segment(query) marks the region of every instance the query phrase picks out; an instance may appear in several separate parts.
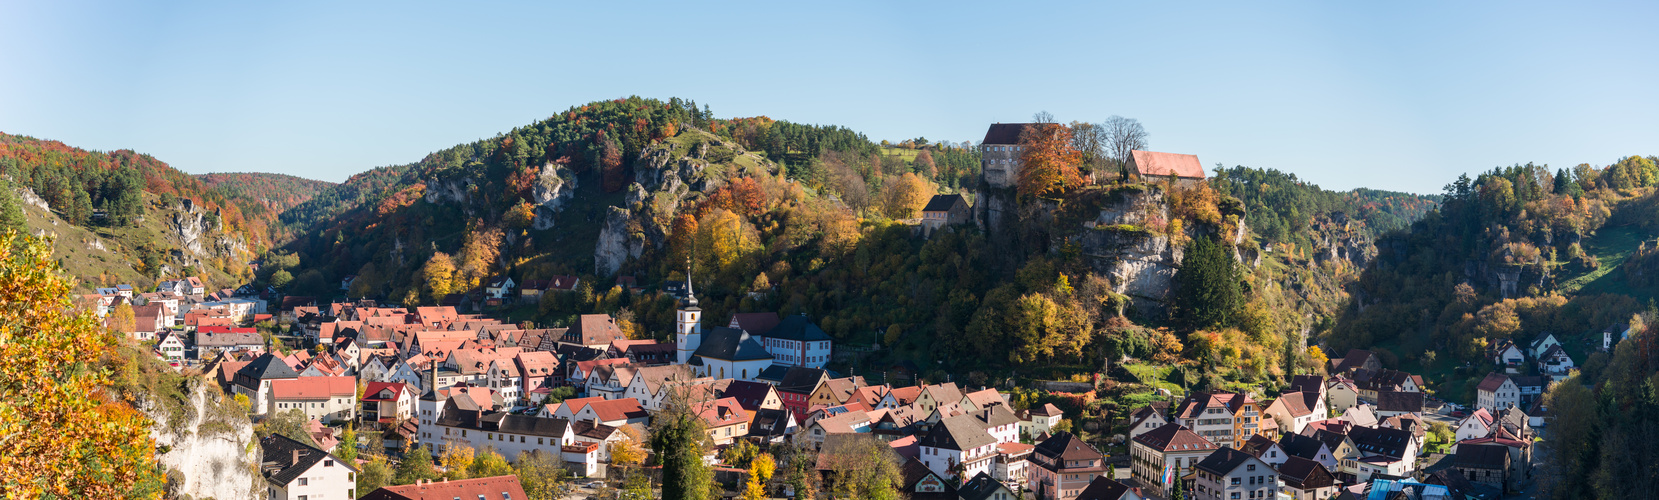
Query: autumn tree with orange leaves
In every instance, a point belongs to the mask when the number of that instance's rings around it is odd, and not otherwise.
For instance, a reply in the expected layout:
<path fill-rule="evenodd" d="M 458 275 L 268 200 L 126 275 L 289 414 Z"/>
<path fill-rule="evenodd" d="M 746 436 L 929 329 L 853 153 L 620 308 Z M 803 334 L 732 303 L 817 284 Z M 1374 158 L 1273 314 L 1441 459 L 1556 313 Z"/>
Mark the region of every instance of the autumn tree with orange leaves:
<path fill-rule="evenodd" d="M 1072 145 L 1072 132 L 1069 127 L 1055 123 L 1035 123 L 1026 126 L 1020 135 L 1021 155 L 1021 164 L 1017 178 L 1017 189 L 1023 195 L 1042 197 L 1060 193 L 1082 184 L 1084 180 L 1077 166 L 1082 158 L 1081 153 Z"/>
<path fill-rule="evenodd" d="M 116 333 L 101 326 L 94 314 L 74 307 L 70 299 L 73 283 L 54 260 L 50 243 L 9 231 L 0 237 L 0 391 L 7 395 L 0 405 L 0 496 L 17 499 L 50 498 L 159 498 L 164 480 L 154 457 L 155 442 L 150 437 L 150 421 L 112 389 L 109 372 L 101 367 L 101 357 L 112 354 L 119 341 Z"/>

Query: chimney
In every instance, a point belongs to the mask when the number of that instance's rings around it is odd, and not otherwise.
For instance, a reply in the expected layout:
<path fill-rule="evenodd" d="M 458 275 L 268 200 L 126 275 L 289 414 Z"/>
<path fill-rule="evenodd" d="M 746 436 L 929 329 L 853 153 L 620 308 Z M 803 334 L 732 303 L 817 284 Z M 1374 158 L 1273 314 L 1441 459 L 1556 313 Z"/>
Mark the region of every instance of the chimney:
<path fill-rule="evenodd" d="M 446 483 L 448 482 L 448 478 L 446 475 L 442 480 L 442 482 Z"/>
<path fill-rule="evenodd" d="M 298 463 L 303 451 L 296 449 L 292 451 L 292 459 L 291 463 Z"/>

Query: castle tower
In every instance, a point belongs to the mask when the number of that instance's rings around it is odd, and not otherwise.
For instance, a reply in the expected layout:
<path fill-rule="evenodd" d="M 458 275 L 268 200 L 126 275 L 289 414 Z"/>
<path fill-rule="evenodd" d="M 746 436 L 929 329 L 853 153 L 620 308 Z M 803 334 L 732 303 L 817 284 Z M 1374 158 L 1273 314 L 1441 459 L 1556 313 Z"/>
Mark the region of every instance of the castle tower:
<path fill-rule="evenodd" d="M 692 287 L 690 267 L 688 261 L 686 295 L 676 312 L 676 335 L 677 363 L 682 364 L 688 363 L 692 354 L 697 350 L 701 343 L 700 309 Z"/>

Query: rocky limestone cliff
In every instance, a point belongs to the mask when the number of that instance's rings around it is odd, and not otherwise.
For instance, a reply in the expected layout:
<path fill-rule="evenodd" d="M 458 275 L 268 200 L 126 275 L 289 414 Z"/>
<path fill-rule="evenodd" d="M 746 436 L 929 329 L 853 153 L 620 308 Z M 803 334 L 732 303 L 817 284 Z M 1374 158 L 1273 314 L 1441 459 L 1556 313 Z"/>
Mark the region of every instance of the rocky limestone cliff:
<path fill-rule="evenodd" d="M 607 208 L 604 225 L 597 242 L 595 252 L 595 274 L 602 276 L 611 276 L 630 258 L 638 258 L 643 252 L 645 243 L 643 234 L 636 230 L 630 230 L 631 226 L 637 228 L 637 223 L 632 223 L 630 210 L 613 206 Z"/>
<path fill-rule="evenodd" d="M 1114 292 L 1128 296 L 1134 308 L 1143 315 L 1162 315 L 1172 290 L 1174 278 L 1182 259 L 1182 248 L 1171 244 L 1168 236 L 1144 228 L 1151 224 L 1161 224 L 1170 218 L 1161 189 L 1125 190 L 1111 201 L 1102 205 L 1097 219 L 1085 223 L 1085 228 L 1075 238 L 1094 271 L 1107 275 L 1112 280 Z"/>
<path fill-rule="evenodd" d="M 576 175 L 568 169 L 555 163 L 549 162 L 542 166 L 532 193 L 535 206 L 535 217 L 532 225 L 535 230 L 545 230 L 553 227 L 555 214 L 562 211 L 568 202 L 573 198 L 578 185 Z"/>
<path fill-rule="evenodd" d="M 258 475 L 259 451 L 251 423 L 235 404 L 202 377 L 188 378 L 188 401 L 146 401 L 141 405 L 145 414 L 155 422 L 151 434 L 162 453 L 157 453 L 157 459 L 167 472 L 169 497 L 213 498 L 220 500 L 263 498 L 263 479 Z"/>
<path fill-rule="evenodd" d="M 595 274 L 602 276 L 612 275 L 631 259 L 639 258 L 648 246 L 659 250 L 666 242 L 674 215 L 685 202 L 726 185 L 728 176 L 734 177 L 752 173 L 735 163 L 713 164 L 704 159 L 711 146 L 723 147 L 757 166 L 747 167 L 776 172 L 775 164 L 732 143 L 704 133 L 687 131 L 701 136 L 697 146 L 683 148 L 671 141 L 664 141 L 643 150 L 634 164 L 634 181 L 627 189 L 625 200 L 628 208 L 609 207 L 595 250 Z"/>
<path fill-rule="evenodd" d="M 1314 247 L 1313 257 L 1318 263 L 1334 262 L 1353 266 L 1356 269 L 1363 269 L 1375 259 L 1377 250 L 1371 239 L 1366 236 L 1359 226 L 1362 222 L 1349 219 L 1345 214 L 1339 212 L 1316 218 L 1310 223 L 1311 229 L 1310 234 Z"/>
<path fill-rule="evenodd" d="M 26 204 L 38 207 L 43 211 L 51 211 L 48 203 L 34 192 L 32 188 L 26 187 L 20 187 L 17 191 L 22 202 Z"/>
<path fill-rule="evenodd" d="M 168 212 L 161 215 L 165 236 L 186 252 L 175 254 L 173 262 L 181 266 L 205 266 L 213 259 L 224 256 L 236 262 L 247 250 L 247 242 L 240 237 L 226 231 L 218 213 L 208 214 L 205 210 L 198 208 L 188 200 L 182 200 Z"/>

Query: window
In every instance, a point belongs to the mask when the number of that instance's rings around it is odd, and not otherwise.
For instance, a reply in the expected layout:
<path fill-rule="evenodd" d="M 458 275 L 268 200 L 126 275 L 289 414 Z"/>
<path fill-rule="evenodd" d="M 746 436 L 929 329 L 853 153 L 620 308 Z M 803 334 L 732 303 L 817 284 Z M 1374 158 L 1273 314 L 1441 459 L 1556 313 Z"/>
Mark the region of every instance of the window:
<path fill-rule="evenodd" d="M 300 477 L 302 478 L 298 478 L 298 485 L 300 486 L 304 486 L 308 485 L 308 478 Z"/>
<path fill-rule="evenodd" d="M 334 466 L 334 461 L 332 460 L 325 460 L 324 462 L 324 466 L 326 467 L 330 467 Z"/>

